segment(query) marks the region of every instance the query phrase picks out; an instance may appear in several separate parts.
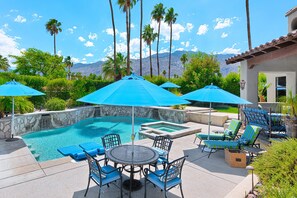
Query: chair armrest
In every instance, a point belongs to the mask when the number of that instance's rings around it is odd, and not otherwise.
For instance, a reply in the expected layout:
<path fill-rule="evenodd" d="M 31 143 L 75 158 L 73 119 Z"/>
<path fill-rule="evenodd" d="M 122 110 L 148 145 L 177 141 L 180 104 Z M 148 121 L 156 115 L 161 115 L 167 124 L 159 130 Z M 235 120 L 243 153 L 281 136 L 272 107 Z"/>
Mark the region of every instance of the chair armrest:
<path fill-rule="evenodd" d="M 109 174 L 116 171 L 122 172 L 121 167 L 117 168 L 114 169 L 114 170 L 106 172 L 107 171 L 102 170 L 103 173 L 105 174 Z"/>
<path fill-rule="evenodd" d="M 252 147 L 259 148 L 260 148 L 260 143 L 255 143 L 257 144 L 253 144 Z"/>
<path fill-rule="evenodd" d="M 224 133 L 224 130 L 218 130 L 214 131 L 211 132 L 215 133 L 222 134 Z"/>
<path fill-rule="evenodd" d="M 146 178 L 148 174 L 151 173 L 157 176 L 157 177 L 161 177 L 161 176 L 165 175 L 166 171 L 165 173 L 165 170 L 163 174 L 157 174 L 153 171 L 148 168 L 145 168 L 144 170 L 144 174 Z"/>

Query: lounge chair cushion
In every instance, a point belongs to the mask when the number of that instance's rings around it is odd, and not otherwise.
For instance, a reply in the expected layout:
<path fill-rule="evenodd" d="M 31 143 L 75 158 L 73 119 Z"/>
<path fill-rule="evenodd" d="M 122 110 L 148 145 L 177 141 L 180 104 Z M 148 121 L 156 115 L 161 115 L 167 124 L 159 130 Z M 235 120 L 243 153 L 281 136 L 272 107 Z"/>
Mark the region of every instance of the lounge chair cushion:
<path fill-rule="evenodd" d="M 102 155 L 105 154 L 105 150 L 104 147 L 99 144 L 95 142 L 85 142 L 87 143 L 83 143 L 79 145 L 82 148 L 86 151 L 91 150 L 97 149 L 97 153 L 98 155 Z"/>
<path fill-rule="evenodd" d="M 206 140 L 204 141 L 205 145 L 209 148 L 216 149 L 227 149 L 225 148 L 232 149 L 239 149 L 239 145 L 238 141 L 228 141 L 212 140 Z"/>
<path fill-rule="evenodd" d="M 70 145 L 72 146 L 68 146 L 56 149 L 63 155 L 66 156 L 70 156 L 74 159 L 77 160 L 81 160 L 86 159 L 86 156 L 82 148 L 79 147 L 75 145 Z M 92 156 L 96 156 L 97 152 L 97 150 L 93 150 L 95 149 L 91 150 L 87 150 L 86 152 L 87 152 Z"/>
<path fill-rule="evenodd" d="M 211 133 L 210 132 L 209 139 L 212 140 L 224 140 L 225 136 L 223 132 L 223 134 Z M 199 139 L 204 140 L 208 140 L 208 134 L 198 133 L 196 135 Z"/>

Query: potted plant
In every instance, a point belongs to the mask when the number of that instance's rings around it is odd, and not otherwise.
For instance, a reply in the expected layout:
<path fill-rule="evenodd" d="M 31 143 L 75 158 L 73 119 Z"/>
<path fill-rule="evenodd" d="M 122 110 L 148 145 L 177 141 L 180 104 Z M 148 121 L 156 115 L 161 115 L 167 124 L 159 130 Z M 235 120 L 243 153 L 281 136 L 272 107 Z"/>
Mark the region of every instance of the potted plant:
<path fill-rule="evenodd" d="M 297 138 L 297 95 L 293 96 L 292 91 L 290 91 L 282 108 L 282 112 L 285 116 L 285 118 L 286 130 L 289 137 Z"/>

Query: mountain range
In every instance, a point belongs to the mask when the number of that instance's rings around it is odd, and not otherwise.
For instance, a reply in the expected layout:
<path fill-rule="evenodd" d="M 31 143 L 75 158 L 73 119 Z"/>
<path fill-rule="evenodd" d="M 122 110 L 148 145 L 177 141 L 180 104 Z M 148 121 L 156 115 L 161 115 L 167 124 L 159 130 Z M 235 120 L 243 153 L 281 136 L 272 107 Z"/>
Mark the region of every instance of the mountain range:
<path fill-rule="evenodd" d="M 94 63 L 88 64 L 77 63 L 71 68 L 71 72 L 79 72 L 83 75 L 87 76 L 92 73 L 100 76 L 102 69 L 103 61 L 99 61 Z M 227 65 L 225 62 L 226 59 L 231 57 L 236 54 L 217 54 L 216 56 L 218 61 L 220 64 L 220 70 L 223 76 L 225 76 L 231 72 L 238 72 L 239 63 Z M 196 52 L 179 51 L 175 51 L 171 57 L 171 76 L 175 75 L 181 76 L 183 72 L 183 66 L 179 58 L 185 53 L 192 54 Z M 160 69 L 160 74 L 164 69 L 167 73 L 168 69 L 169 53 L 159 53 Z M 143 75 L 150 75 L 149 68 L 150 62 L 148 57 L 142 59 L 143 69 Z M 134 73 L 139 74 L 139 59 L 132 59 L 132 64 L 131 64 Z M 157 57 L 155 53 L 152 57 L 153 71 L 153 75 L 157 75 Z"/>

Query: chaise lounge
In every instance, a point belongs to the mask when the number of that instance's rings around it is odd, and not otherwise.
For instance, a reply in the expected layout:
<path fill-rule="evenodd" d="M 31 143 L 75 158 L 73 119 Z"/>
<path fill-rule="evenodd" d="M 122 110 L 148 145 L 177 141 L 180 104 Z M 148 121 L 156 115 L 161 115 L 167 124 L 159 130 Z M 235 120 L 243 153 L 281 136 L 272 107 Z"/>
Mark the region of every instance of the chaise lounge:
<path fill-rule="evenodd" d="M 197 133 L 195 138 L 194 143 L 195 143 L 197 138 L 201 140 L 200 141 L 198 147 L 200 147 L 202 140 L 234 140 L 237 135 L 238 132 L 241 126 L 242 122 L 238 120 L 233 119 L 230 124 L 228 128 L 222 133 L 211 133 L 208 139 L 208 134 L 205 134 Z"/>
<path fill-rule="evenodd" d="M 204 146 L 202 150 L 202 152 L 204 151 L 205 147 L 208 147 L 210 150 L 208 157 L 209 158 L 212 152 L 213 151 L 219 149 L 239 149 L 243 146 L 258 146 L 259 148 L 259 145 L 256 145 L 255 142 L 257 138 L 259 135 L 260 131 L 262 128 L 257 126 L 247 125 L 245 130 L 242 136 L 237 140 L 230 141 L 214 140 L 205 140 L 204 142 Z"/>

